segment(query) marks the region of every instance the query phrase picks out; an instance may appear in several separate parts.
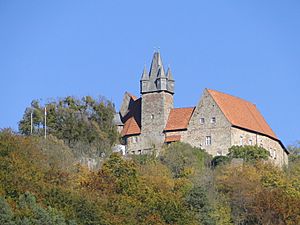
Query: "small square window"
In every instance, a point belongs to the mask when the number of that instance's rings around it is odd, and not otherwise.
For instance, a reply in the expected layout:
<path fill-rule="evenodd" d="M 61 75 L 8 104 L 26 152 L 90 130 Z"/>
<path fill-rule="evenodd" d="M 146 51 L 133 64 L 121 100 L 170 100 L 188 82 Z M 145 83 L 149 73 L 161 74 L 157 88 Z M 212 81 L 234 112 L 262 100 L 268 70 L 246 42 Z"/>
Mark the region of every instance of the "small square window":
<path fill-rule="evenodd" d="M 211 145 L 211 136 L 206 136 L 205 145 L 208 145 L 206 146 Z"/>
<path fill-rule="evenodd" d="M 249 145 L 252 145 L 253 143 L 252 139 L 249 139 Z"/>
<path fill-rule="evenodd" d="M 137 143 L 138 141 L 138 137 L 136 136 L 135 135 L 132 139 L 132 143 Z"/>
<path fill-rule="evenodd" d="M 211 123 L 215 124 L 216 122 L 216 117 L 212 117 L 211 119 Z"/>
<path fill-rule="evenodd" d="M 200 124 L 204 124 L 205 123 L 205 119 L 204 118 L 200 118 Z"/>

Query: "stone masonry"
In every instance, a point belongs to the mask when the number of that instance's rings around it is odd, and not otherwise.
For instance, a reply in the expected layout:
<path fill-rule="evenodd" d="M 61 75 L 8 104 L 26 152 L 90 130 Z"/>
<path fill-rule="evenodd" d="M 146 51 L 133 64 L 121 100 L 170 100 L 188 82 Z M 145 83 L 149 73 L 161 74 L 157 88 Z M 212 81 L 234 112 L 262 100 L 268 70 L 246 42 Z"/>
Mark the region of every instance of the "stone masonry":
<path fill-rule="evenodd" d="M 240 98 L 209 89 L 205 89 L 201 98 L 197 106 L 192 108 L 174 108 L 174 103 L 173 99 L 175 84 L 170 68 L 165 72 L 159 51 L 155 52 L 152 61 L 149 74 L 144 67 L 140 83 L 141 98 L 137 98 L 126 91 L 120 111 L 115 118 L 115 122 L 122 137 L 123 143 L 126 147 L 127 154 L 143 154 L 156 149 L 160 149 L 164 144 L 168 144 L 175 141 L 181 141 L 206 150 L 210 154 L 214 156 L 227 154 L 230 147 L 234 145 L 253 145 L 262 146 L 270 152 L 270 159 L 277 165 L 282 166 L 288 163 L 288 152 L 284 146 L 271 129 L 254 104 Z"/>

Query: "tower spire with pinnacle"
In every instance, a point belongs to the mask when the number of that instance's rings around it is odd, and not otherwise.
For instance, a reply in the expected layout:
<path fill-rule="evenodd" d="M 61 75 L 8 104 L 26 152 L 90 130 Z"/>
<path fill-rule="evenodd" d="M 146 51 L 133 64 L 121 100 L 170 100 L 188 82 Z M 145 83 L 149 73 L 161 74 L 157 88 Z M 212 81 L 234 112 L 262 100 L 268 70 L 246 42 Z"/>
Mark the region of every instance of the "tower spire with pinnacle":
<path fill-rule="evenodd" d="M 140 85 L 141 94 L 147 93 L 154 92 L 166 91 L 172 93 L 170 94 L 174 94 L 173 90 L 175 89 L 173 88 L 168 88 L 168 86 L 174 86 L 174 82 L 173 78 L 169 69 L 166 75 L 163 64 L 160 53 L 159 51 L 155 51 L 152 60 L 149 73 L 148 75 L 145 66 L 144 68 L 140 82 L 141 86 Z M 169 85 L 168 82 L 169 78 L 170 76 L 170 80 L 172 84 Z"/>

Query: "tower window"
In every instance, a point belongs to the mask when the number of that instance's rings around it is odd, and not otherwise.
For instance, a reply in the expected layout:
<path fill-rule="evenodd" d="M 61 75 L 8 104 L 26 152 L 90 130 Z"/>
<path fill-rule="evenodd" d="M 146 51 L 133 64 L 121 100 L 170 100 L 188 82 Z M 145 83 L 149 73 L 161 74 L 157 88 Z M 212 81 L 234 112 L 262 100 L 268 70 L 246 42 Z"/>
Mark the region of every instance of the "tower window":
<path fill-rule="evenodd" d="M 205 145 L 208 145 L 206 146 L 211 145 L 211 136 L 206 136 Z"/>
<path fill-rule="evenodd" d="M 200 118 L 200 124 L 204 124 L 205 123 L 205 119 L 204 118 Z"/>
<path fill-rule="evenodd" d="M 216 117 L 212 117 L 211 119 L 211 123 L 214 124 L 216 123 Z"/>

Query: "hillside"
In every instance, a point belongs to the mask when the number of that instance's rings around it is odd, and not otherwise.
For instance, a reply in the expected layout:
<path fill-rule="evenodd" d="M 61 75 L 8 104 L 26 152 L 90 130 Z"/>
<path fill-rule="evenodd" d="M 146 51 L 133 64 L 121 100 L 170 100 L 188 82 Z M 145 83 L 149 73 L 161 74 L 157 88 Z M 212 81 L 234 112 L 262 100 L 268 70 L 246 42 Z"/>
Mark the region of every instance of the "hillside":
<path fill-rule="evenodd" d="M 73 164 L 67 148 L 62 142 L 51 140 L 41 143 L 39 138 L 20 136 L 3 130 L 0 134 L 0 189 L 1 199 L 0 224 L 7 224 L 298 224 L 300 220 L 299 216 L 300 202 L 300 157 L 294 157 L 290 164 L 290 168 L 283 171 L 268 164 L 258 162 L 250 162 L 238 167 L 229 164 L 219 165 L 214 169 L 210 167 L 210 157 L 203 151 L 181 143 L 170 145 L 157 159 L 153 156 L 138 156 L 131 158 L 123 158 L 117 154 L 112 154 L 104 163 L 100 170 L 93 172 L 78 164 Z M 47 152 L 42 148 L 46 144 L 55 151 Z"/>
<path fill-rule="evenodd" d="M 92 98 L 77 99 L 69 97 L 46 104 L 49 120 L 49 133 L 45 140 L 42 125 L 43 106 L 36 101 L 27 109 L 20 123 L 21 135 L 4 128 L 0 133 L 0 224 L 6 225 L 11 224 L 112 224 L 217 224 L 300 224 L 300 146 L 290 147 L 289 168 L 280 169 L 266 161 L 269 156 L 267 151 L 256 146 L 232 147 L 227 155 L 213 158 L 202 149 L 182 143 L 175 143 L 165 146 L 157 157 L 156 152 L 149 155 L 122 156 L 110 151 L 111 146 L 119 140 L 112 123 L 114 111 L 113 104 L 103 99 L 97 101 Z M 83 157 L 99 159 L 99 164 L 91 170 L 82 162 Z M 28 122 L 31 112 L 35 113 L 33 134 L 29 136 Z M 243 164 L 230 162 L 235 158 L 244 158 Z"/>

